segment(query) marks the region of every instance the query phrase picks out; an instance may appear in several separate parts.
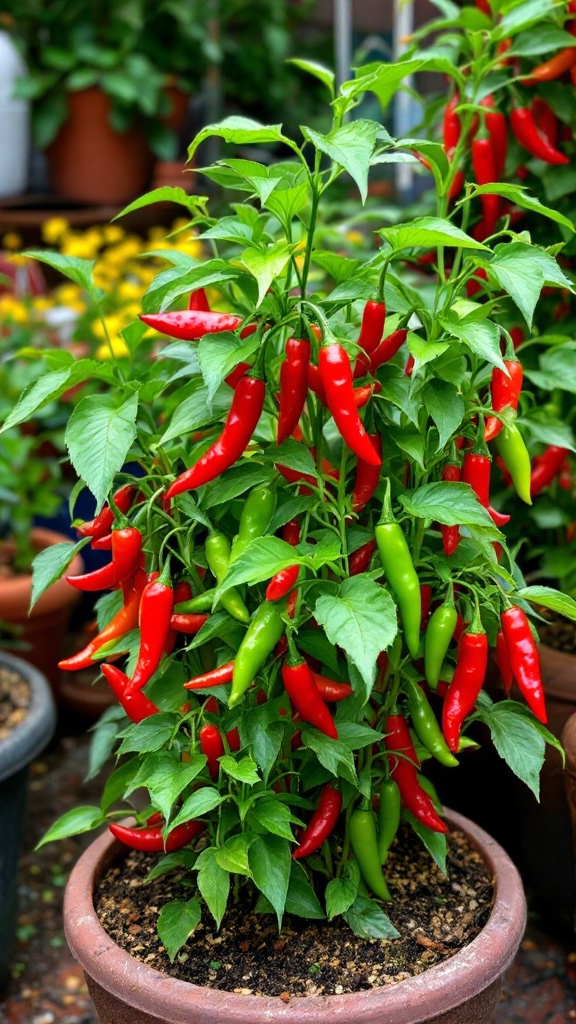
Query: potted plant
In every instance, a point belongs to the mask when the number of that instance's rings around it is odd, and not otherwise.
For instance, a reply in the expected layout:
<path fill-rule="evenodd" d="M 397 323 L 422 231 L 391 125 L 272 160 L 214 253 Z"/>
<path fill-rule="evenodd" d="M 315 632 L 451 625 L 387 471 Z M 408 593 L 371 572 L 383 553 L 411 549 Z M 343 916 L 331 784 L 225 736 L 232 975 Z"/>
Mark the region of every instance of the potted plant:
<path fill-rule="evenodd" d="M 50 162 L 52 187 L 58 195 L 81 202 L 122 203 L 137 195 L 148 184 L 154 156 L 172 161 L 177 154 L 177 137 L 185 119 L 188 99 L 201 83 L 210 46 L 207 27 L 208 8 L 194 0 L 176 5 L 140 0 L 128 7 L 101 3 L 72 6 L 63 0 L 49 6 L 17 0 L 7 0 L 3 8 L 12 19 L 10 29 L 27 65 L 27 75 L 18 82 L 18 94 L 32 100 L 32 135 L 37 146 L 46 151 Z"/>
<path fill-rule="evenodd" d="M 377 122 L 346 117 L 370 90 L 385 103 L 420 60 L 363 69 L 335 95 L 332 73 L 309 65 L 331 93 L 333 122 L 325 134 L 305 127 L 300 145 L 274 126 L 234 117 L 200 131 L 189 154 L 211 135 L 239 145 L 283 144 L 291 158 L 270 166 L 227 157 L 205 170 L 208 177 L 250 199 L 213 218 L 203 198 L 161 189 L 131 205 L 176 198 L 191 212 L 191 226 L 214 247 L 211 259 L 182 261 L 156 277 L 143 300 L 143 315 L 122 333 L 128 353 L 109 360 L 106 391 L 80 400 L 65 430 L 70 459 L 100 508 L 79 541 L 111 548 L 111 562 L 100 572 L 66 576 L 81 591 L 113 588 L 100 605 L 102 632 L 62 666 L 70 671 L 97 660 L 120 704 L 99 727 L 93 768 L 115 750 L 122 759 L 107 781 L 101 806 L 76 808 L 50 829 L 43 842 L 105 825 L 120 842 L 102 837 L 72 875 L 67 898 L 67 940 L 86 968 L 101 1019 L 183 1021 L 193 1007 L 197 1020 L 329 1019 L 415 1021 L 491 1019 L 502 973 L 520 942 L 525 915 L 515 870 L 487 836 L 442 810 L 420 767 L 433 758 L 455 773 L 469 746 L 468 727 L 485 721 L 510 768 L 536 792 L 548 731 L 530 610 L 533 599 L 575 616 L 575 602 L 549 588 L 526 587 L 489 496 L 492 451 L 483 438 L 490 415 L 503 421 L 497 444 L 520 494 L 528 501 L 529 458 L 512 410 L 492 410 L 489 383 L 509 336 L 496 303 L 469 300 L 465 288 L 479 270 L 509 295 L 530 322 L 542 285 L 570 286 L 553 255 L 506 227 L 481 241 L 466 232 L 479 191 L 472 185 L 454 207 L 448 198 L 456 169 L 441 144 L 408 138 L 396 144 Z M 410 828 L 432 854 L 425 889 L 447 853 L 446 832 L 463 826 L 497 880 L 494 907 L 484 930 L 454 958 L 391 988 L 363 975 L 368 992 L 345 994 L 346 969 L 311 996 L 309 968 L 293 983 L 304 998 L 292 1006 L 294 990 L 267 997 L 266 978 L 227 988 L 225 975 L 200 988 L 180 979 L 196 941 L 218 950 L 220 925 L 243 918 L 239 962 L 260 930 L 258 913 L 271 913 L 281 932 L 276 944 L 281 962 L 285 914 L 329 921 L 324 938 L 345 921 L 344 942 L 395 937 L 394 908 L 415 857 Z M 346 172 L 365 199 L 370 165 L 409 158 L 414 149 L 431 164 L 437 187 L 437 213 L 378 229 L 380 248 L 357 260 L 315 246 L 325 204 Z M 122 874 L 129 849 L 131 870 L 161 878 L 170 896 L 156 917 L 162 950 L 148 950 L 139 911 L 127 899 L 140 885 Z M 522 690 L 522 700 L 494 703 L 482 691 L 489 651 L 501 629 Z M 3 428 L 16 425 L 77 381 L 97 371 L 80 359 L 24 395 Z M 91 902 L 110 863 L 120 882 L 125 917 L 103 930 Z M 68 553 L 37 570 L 37 591 L 67 569 Z M 89 263 L 59 260 L 61 268 L 93 290 Z M 410 265 L 431 252 L 437 274 L 416 282 Z M 219 310 L 209 309 L 205 288 L 219 289 Z M 138 460 L 144 473 L 132 479 L 121 467 Z M 220 966 L 205 946 L 201 958 L 216 975 Z M 423 934 L 428 964 L 438 942 Z M 166 965 L 164 976 L 139 960 Z M 514 288 L 518 273 L 533 284 Z"/>

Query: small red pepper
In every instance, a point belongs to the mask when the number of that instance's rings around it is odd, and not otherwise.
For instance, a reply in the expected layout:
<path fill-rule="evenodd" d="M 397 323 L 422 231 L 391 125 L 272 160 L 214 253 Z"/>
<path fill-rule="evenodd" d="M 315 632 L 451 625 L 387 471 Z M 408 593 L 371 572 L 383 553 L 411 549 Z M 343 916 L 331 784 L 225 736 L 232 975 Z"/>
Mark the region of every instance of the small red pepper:
<path fill-rule="evenodd" d="M 420 785 L 418 776 L 420 763 L 413 745 L 407 722 L 400 713 L 392 713 L 387 717 L 385 729 L 386 733 L 385 743 L 390 765 L 390 777 L 397 783 L 400 793 L 402 804 L 423 824 L 434 831 L 443 833 L 447 832 L 447 826 L 438 815 L 431 798 Z M 396 753 L 404 756 L 393 757 Z"/>
<path fill-rule="evenodd" d="M 112 588 L 118 585 L 128 577 L 132 576 L 137 569 L 142 547 L 142 536 L 139 530 L 133 527 L 112 530 L 112 562 L 92 572 L 78 576 L 65 576 L 67 582 L 77 590 L 90 592 Z"/>
<path fill-rule="evenodd" d="M 202 752 L 207 758 L 207 765 L 210 776 L 214 780 L 218 778 L 219 770 L 218 758 L 225 754 L 223 739 L 217 726 L 210 724 L 206 724 L 201 728 L 199 733 L 200 747 Z"/>
<path fill-rule="evenodd" d="M 358 345 L 367 353 L 371 353 L 377 348 L 381 341 L 384 329 L 386 316 L 386 304 L 382 301 L 367 301 L 363 311 L 360 333 L 358 339 Z"/>
<path fill-rule="evenodd" d="M 234 662 L 232 661 L 223 664 L 214 669 L 195 677 L 182 685 L 186 688 L 192 690 L 208 688 L 212 686 L 221 685 L 231 682 L 233 673 Z"/>
<path fill-rule="evenodd" d="M 400 349 L 406 339 L 408 331 L 403 328 L 395 331 L 382 340 L 376 349 L 371 355 L 370 364 L 370 371 L 373 375 L 380 366 L 389 361 Z"/>
<path fill-rule="evenodd" d="M 449 159 L 457 147 L 460 140 L 462 127 L 460 116 L 456 113 L 456 109 L 460 102 L 460 97 L 456 92 L 448 102 L 444 110 L 443 125 L 443 142 L 446 153 Z"/>
<path fill-rule="evenodd" d="M 201 613 L 179 613 L 177 614 L 172 614 L 170 620 L 170 627 L 178 633 L 182 633 L 190 635 L 194 635 L 199 632 L 202 627 L 208 620 L 210 615 Z"/>
<path fill-rule="evenodd" d="M 536 457 L 533 461 L 530 479 L 530 493 L 533 498 L 553 481 L 560 471 L 568 450 L 559 446 L 549 445 L 541 455 Z"/>
<path fill-rule="evenodd" d="M 349 574 L 351 576 L 365 572 L 369 566 L 373 555 L 376 549 L 376 544 L 375 540 L 371 540 L 357 549 L 348 558 Z"/>
<path fill-rule="evenodd" d="M 145 570 L 138 568 L 129 586 L 124 589 L 124 603 L 116 614 L 111 620 L 89 643 L 86 647 L 71 657 L 61 660 L 58 664 L 59 668 L 68 671 L 74 671 L 88 668 L 94 665 L 94 661 L 101 647 L 110 642 L 122 636 L 138 626 L 138 616 L 141 594 L 147 582 Z"/>
<path fill-rule="evenodd" d="M 291 855 L 295 859 L 301 859 L 308 856 L 317 850 L 329 836 L 333 830 L 342 808 L 342 794 L 329 783 L 322 789 L 317 805 L 307 826 L 300 834 L 298 838 L 299 844 Z"/>
<path fill-rule="evenodd" d="M 170 500 L 180 494 L 205 484 L 219 476 L 239 459 L 248 445 L 260 418 L 263 408 L 266 390 L 265 382 L 259 378 L 246 376 L 241 378 L 235 389 L 231 407 L 220 437 L 196 463 L 177 478 L 166 493 L 166 498 Z"/>
<path fill-rule="evenodd" d="M 365 462 L 374 466 L 381 466 L 381 460 L 371 442 L 360 418 L 354 401 L 352 372 L 348 355 L 342 345 L 335 343 L 321 348 L 319 359 L 320 377 L 325 389 L 329 409 L 343 439 L 355 454 Z"/>
<path fill-rule="evenodd" d="M 517 412 L 523 381 L 523 371 L 521 363 L 517 360 L 506 359 L 504 364 L 508 372 L 506 373 L 498 367 L 494 367 L 492 374 L 491 389 L 492 409 L 497 413 L 509 408 Z M 494 439 L 502 429 L 503 423 L 498 417 L 490 416 L 485 421 L 484 441 L 487 442 Z"/>
<path fill-rule="evenodd" d="M 189 821 L 176 826 L 169 834 L 164 842 L 163 835 L 164 825 L 126 826 L 116 823 L 109 823 L 109 831 L 121 842 L 132 849 L 150 852 L 173 852 L 182 848 L 205 829 L 205 823 L 198 821 Z"/>
<path fill-rule="evenodd" d="M 148 717 L 158 713 L 159 709 L 140 691 L 129 693 L 128 689 L 130 681 L 124 672 L 112 664 L 102 664 L 101 670 L 123 709 L 132 722 L 137 723 Z"/>
<path fill-rule="evenodd" d="M 224 313 L 190 309 L 153 314 L 139 314 L 139 319 L 148 326 L 163 334 L 182 340 L 198 340 L 207 334 L 228 331 L 234 331 L 238 328 L 242 321 L 240 317 Z"/>
<path fill-rule="evenodd" d="M 358 514 L 366 505 L 373 495 L 378 485 L 380 477 L 380 467 L 371 465 L 359 458 L 357 461 L 355 479 L 352 498 L 352 511 Z M 382 440 L 380 434 L 372 433 L 367 435 L 380 460 L 382 456 Z"/>
<path fill-rule="evenodd" d="M 157 670 L 169 637 L 174 599 L 173 589 L 168 574 L 167 566 L 161 576 L 146 585 L 142 593 L 139 612 L 140 643 L 137 661 L 129 686 L 129 693 L 133 693 L 142 689 L 149 681 Z"/>
<path fill-rule="evenodd" d="M 288 594 L 296 584 L 300 569 L 300 565 L 296 564 L 281 570 L 273 576 L 268 585 L 265 594 L 266 601 L 276 601 L 280 600 Z M 291 520 L 283 527 L 283 539 L 294 546 L 298 544 L 300 537 L 300 530 L 298 520 Z"/>
<path fill-rule="evenodd" d="M 517 606 L 511 606 L 501 614 L 501 625 L 514 677 L 523 696 L 534 714 L 540 722 L 547 723 L 547 718 L 538 651 L 531 630 L 528 620 L 523 610 Z"/>
<path fill-rule="evenodd" d="M 482 138 L 474 138 L 471 144 L 471 153 L 474 176 L 476 183 L 480 186 L 499 181 L 497 154 L 492 137 L 489 135 Z M 483 214 L 483 231 L 486 236 L 493 234 L 500 215 L 500 197 L 495 194 L 484 194 L 480 196 Z"/>
<path fill-rule="evenodd" d="M 514 676 L 505 638 L 502 628 L 497 633 L 496 654 L 496 660 L 503 688 L 506 696 L 510 695 L 512 685 Z"/>
<path fill-rule="evenodd" d="M 551 165 L 569 164 L 569 157 L 562 153 L 549 143 L 539 128 L 532 111 L 527 107 L 516 107 L 511 110 L 510 117 L 510 123 L 514 136 L 522 147 L 533 156 Z"/>
<path fill-rule="evenodd" d="M 310 358 L 310 343 L 305 340 L 289 338 L 286 344 L 285 357 L 280 370 L 280 404 L 277 431 L 277 444 L 280 444 L 290 436 L 297 425 L 305 405 L 308 389 L 308 370 Z"/>
<path fill-rule="evenodd" d="M 240 381 L 251 368 L 251 364 L 244 362 L 240 362 L 224 379 L 227 384 L 232 388 L 235 389 Z"/>
<path fill-rule="evenodd" d="M 469 629 L 461 636 L 458 644 L 456 668 L 444 699 L 442 717 L 442 730 L 450 751 L 455 754 L 458 750 L 461 729 L 467 714 L 473 709 L 482 688 L 486 673 L 488 654 L 488 643 L 486 634 L 483 630 L 479 618 L 476 617 Z"/>
<path fill-rule="evenodd" d="M 338 739 L 338 732 L 332 716 L 315 683 L 312 671 L 304 659 L 293 653 L 284 663 L 281 670 L 284 686 L 292 703 L 304 721 L 313 725 L 326 735 L 334 739 Z"/>
<path fill-rule="evenodd" d="M 115 519 L 113 510 L 107 503 L 95 518 L 76 527 L 77 532 L 83 537 L 90 537 L 94 540 L 99 540 L 111 534 Z M 114 493 L 113 503 L 122 514 L 126 514 L 130 510 L 137 492 L 137 488 L 130 484 L 126 484 Z"/>
<path fill-rule="evenodd" d="M 458 525 L 451 526 L 444 524 L 440 526 L 444 553 L 449 556 L 453 554 L 457 547 L 460 540 L 460 531 Z M 450 463 L 443 468 L 442 479 L 449 482 L 459 482 L 461 478 L 460 466 Z"/>
<path fill-rule="evenodd" d="M 462 482 L 467 483 L 472 487 L 480 502 L 488 511 L 495 524 L 499 528 L 509 522 L 510 517 L 496 511 L 490 504 L 490 488 L 491 460 L 489 456 L 473 451 L 466 451 L 464 458 L 461 473 Z"/>
<path fill-rule="evenodd" d="M 202 288 L 191 291 L 189 298 L 188 309 L 206 312 L 210 311 L 210 306 L 205 289 Z"/>
<path fill-rule="evenodd" d="M 349 683 L 341 683 L 323 676 L 312 669 L 312 674 L 314 682 L 324 701 L 336 703 L 352 695 L 353 691 Z"/>
<path fill-rule="evenodd" d="M 507 120 L 505 114 L 495 109 L 494 104 L 494 100 L 490 95 L 481 100 L 480 105 L 485 109 L 484 120 L 487 131 L 492 141 L 494 150 L 497 176 L 496 180 L 500 180 L 505 168 L 508 141 Z"/>
<path fill-rule="evenodd" d="M 557 117 L 550 106 L 540 97 L 535 97 L 532 102 L 531 107 L 535 121 L 540 131 L 544 136 L 551 146 L 555 146 L 558 140 L 559 130 L 559 125 Z"/>

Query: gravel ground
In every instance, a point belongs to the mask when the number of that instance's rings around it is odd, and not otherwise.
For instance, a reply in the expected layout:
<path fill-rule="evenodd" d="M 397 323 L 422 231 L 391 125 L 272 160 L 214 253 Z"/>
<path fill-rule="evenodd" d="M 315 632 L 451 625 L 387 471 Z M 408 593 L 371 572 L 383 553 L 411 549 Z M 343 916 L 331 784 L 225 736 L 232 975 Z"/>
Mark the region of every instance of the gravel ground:
<path fill-rule="evenodd" d="M 72 864 L 91 839 L 90 835 L 52 844 L 35 853 L 33 847 L 50 823 L 62 813 L 77 804 L 97 803 L 100 791 L 99 780 L 83 783 L 87 758 L 88 737 L 84 734 L 60 736 L 32 767 L 25 849 L 21 860 L 19 935 L 13 966 L 13 978 L 0 1006 L 0 1024 L 99 1024 L 87 992 L 82 972 L 69 953 L 63 935 L 61 913 L 63 889 Z M 532 916 L 521 949 L 507 976 L 494 1024 L 569 1024 L 576 1019 L 576 953 L 540 930 L 537 922 Z"/>

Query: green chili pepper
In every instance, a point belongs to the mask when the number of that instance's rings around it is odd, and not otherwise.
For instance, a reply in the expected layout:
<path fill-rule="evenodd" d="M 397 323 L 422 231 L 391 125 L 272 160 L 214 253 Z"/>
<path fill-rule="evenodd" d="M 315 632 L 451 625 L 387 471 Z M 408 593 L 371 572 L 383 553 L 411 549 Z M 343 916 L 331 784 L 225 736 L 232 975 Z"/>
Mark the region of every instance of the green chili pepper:
<path fill-rule="evenodd" d="M 376 827 L 376 819 L 372 810 L 355 809 L 351 815 L 349 825 L 349 835 L 351 846 L 358 863 L 361 874 L 369 889 L 377 898 L 387 901 L 392 900 L 387 884 L 382 872 Z"/>
<path fill-rule="evenodd" d="M 522 436 L 512 417 L 506 418 L 502 428 L 496 438 L 496 444 L 503 461 L 511 477 L 518 496 L 527 504 L 532 504 L 530 479 L 531 475 L 531 463 L 529 454 Z"/>
<path fill-rule="evenodd" d="M 205 547 L 206 558 L 210 569 L 219 584 L 224 579 L 229 564 L 231 547 L 228 538 L 222 533 L 214 532 L 206 538 Z M 239 592 L 234 586 L 225 591 L 220 600 L 220 604 L 234 618 L 243 623 L 248 623 L 250 619 L 250 614 Z"/>
<path fill-rule="evenodd" d="M 412 560 L 410 550 L 401 526 L 395 522 L 379 522 L 375 529 L 375 536 L 381 563 L 399 608 L 407 647 L 412 658 L 417 659 L 420 639 L 421 605 L 421 594 L 419 582 Z"/>
<path fill-rule="evenodd" d="M 424 656 L 425 678 L 430 687 L 435 690 L 437 687 L 443 662 L 455 630 L 458 618 L 458 614 L 451 598 L 442 603 L 432 614 L 426 630 L 424 646 Z"/>
<path fill-rule="evenodd" d="M 251 684 L 271 653 L 284 632 L 285 627 L 283 617 L 286 607 L 286 601 L 272 602 L 264 601 L 256 611 L 235 657 L 231 691 L 228 703 L 229 708 L 235 706 Z"/>
<path fill-rule="evenodd" d="M 216 588 L 211 588 L 203 592 L 186 601 L 181 602 L 174 606 L 174 611 L 177 614 L 202 613 L 211 611 L 212 609 Z"/>
<path fill-rule="evenodd" d="M 431 753 L 433 757 L 446 767 L 457 766 L 459 762 L 450 751 L 442 734 L 441 728 L 431 707 L 421 687 L 413 679 L 406 679 L 405 683 L 411 720 L 416 735 L 425 748 Z"/>
<path fill-rule="evenodd" d="M 233 542 L 231 553 L 231 560 L 236 560 L 252 540 L 261 538 L 264 534 L 275 508 L 276 500 L 276 492 L 266 485 L 261 485 L 252 490 L 245 501 L 241 515 L 238 533 Z"/>
<path fill-rule="evenodd" d="M 378 847 L 381 866 L 386 863 L 390 847 L 397 833 L 400 821 L 401 809 L 401 799 L 398 785 L 393 779 L 384 780 L 380 789 L 380 804 L 378 822 Z"/>

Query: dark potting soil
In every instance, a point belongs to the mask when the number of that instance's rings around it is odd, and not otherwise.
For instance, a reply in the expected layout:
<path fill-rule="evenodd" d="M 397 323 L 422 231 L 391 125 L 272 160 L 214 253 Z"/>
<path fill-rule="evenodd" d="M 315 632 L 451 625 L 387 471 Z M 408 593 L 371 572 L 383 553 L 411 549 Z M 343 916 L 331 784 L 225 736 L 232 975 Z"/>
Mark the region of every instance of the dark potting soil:
<path fill-rule="evenodd" d="M 31 698 L 31 692 L 28 682 L 17 672 L 4 666 L 0 666 L 0 741 L 4 738 L 23 721 L 27 714 Z"/>
<path fill-rule="evenodd" d="M 461 831 L 450 832 L 448 848 L 448 875 L 444 877 L 410 829 L 403 829 L 389 856 L 385 872 L 393 900 L 385 909 L 401 937 L 393 940 L 356 938 L 341 917 L 330 923 L 286 915 L 279 935 L 275 916 L 254 914 L 248 907 L 234 908 L 227 912 L 219 933 L 207 913 L 172 965 L 155 931 L 159 909 L 171 900 L 185 898 L 189 893 L 172 874 L 146 884 L 146 875 L 157 860 L 156 856 L 132 851 L 121 866 L 112 865 L 100 881 L 94 902 L 101 924 L 117 944 L 139 960 L 171 976 L 197 985 L 243 994 L 289 997 L 348 993 L 395 983 L 417 974 L 446 959 L 471 942 L 487 922 L 494 898 L 493 882 L 482 859 Z"/>
<path fill-rule="evenodd" d="M 555 616 L 545 609 L 542 613 L 545 617 L 551 620 L 544 625 L 539 625 L 538 631 L 540 642 L 556 650 L 571 654 L 576 653 L 576 623 L 559 616 Z"/>

